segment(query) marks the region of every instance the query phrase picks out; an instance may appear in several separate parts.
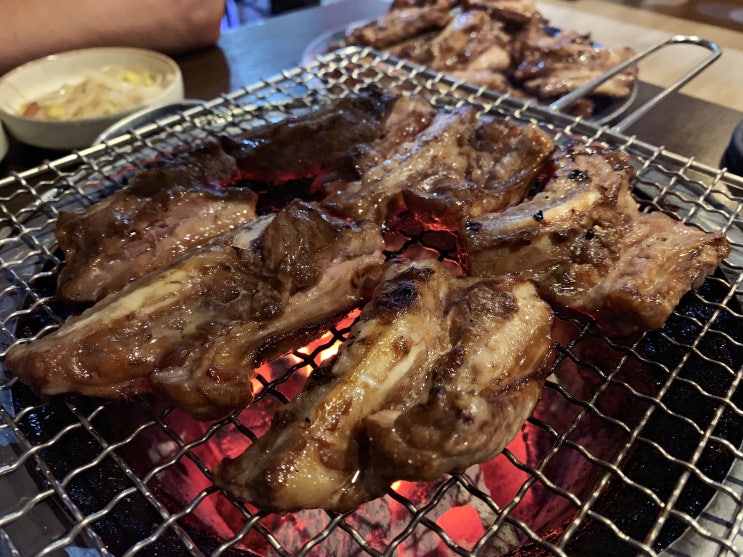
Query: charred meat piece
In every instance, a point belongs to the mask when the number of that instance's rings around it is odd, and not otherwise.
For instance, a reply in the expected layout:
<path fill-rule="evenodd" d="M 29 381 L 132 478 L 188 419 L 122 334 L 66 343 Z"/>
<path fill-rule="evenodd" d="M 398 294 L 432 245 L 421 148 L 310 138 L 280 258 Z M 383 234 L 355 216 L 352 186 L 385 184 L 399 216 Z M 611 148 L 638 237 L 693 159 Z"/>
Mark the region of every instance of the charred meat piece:
<path fill-rule="evenodd" d="M 259 218 L 191 253 L 168 267 L 140 279 L 63 324 L 59 330 L 32 342 L 14 346 L 6 356 L 5 367 L 44 395 L 71 392 L 108 398 L 124 397 L 155 390 L 199 420 L 221 417 L 251 401 L 250 379 L 257 364 L 303 344 L 313 335 L 358 305 L 381 270 L 383 241 L 377 227 L 331 218 L 312 204 L 293 202 L 275 216 Z"/>
<path fill-rule="evenodd" d="M 408 59 L 421 64 L 426 64 L 426 60 L 430 60 L 430 43 L 435 40 L 441 30 L 432 30 L 405 39 L 398 43 L 389 46 L 384 50 L 395 56 Z"/>
<path fill-rule="evenodd" d="M 449 472 L 464 470 L 473 464 L 489 460 L 501 452 L 516 434 L 539 401 L 552 351 L 551 329 L 553 317 L 549 306 L 539 298 L 533 285 L 528 281 L 511 276 L 464 280 L 453 289 L 447 302 L 448 350 L 435 361 L 430 373 L 429 391 L 413 404 L 390 405 L 364 419 L 364 428 L 368 434 L 372 464 L 376 474 L 388 480 L 434 480 Z"/>
<path fill-rule="evenodd" d="M 445 71 L 470 69 L 474 71 L 481 70 L 504 71 L 510 66 L 510 58 L 507 46 L 510 38 L 501 28 L 500 23 L 491 19 L 486 13 L 479 11 L 469 11 L 458 15 L 442 30 L 432 37 L 427 37 L 416 50 L 393 47 L 391 51 L 440 71 Z"/>
<path fill-rule="evenodd" d="M 500 119 L 481 123 L 476 129 L 473 141 L 476 161 L 473 170 L 468 172 L 469 181 L 453 181 L 447 178 L 439 181 L 423 182 L 403 190 L 403 197 L 406 207 L 420 220 L 435 228 L 458 230 L 464 215 L 472 216 L 499 211 L 518 203 L 524 198 L 528 187 L 549 160 L 554 148 L 553 140 L 535 124 L 522 126 Z"/>
<path fill-rule="evenodd" d="M 225 151 L 235 158 L 242 178 L 275 184 L 298 178 L 312 177 L 329 170 L 353 174 L 353 155 L 355 146 L 372 141 L 384 133 L 384 123 L 399 100 L 399 96 L 386 96 L 378 92 L 371 91 L 362 94 L 336 99 L 324 106 L 273 123 L 260 126 L 237 138 L 224 136 L 220 138 Z"/>
<path fill-rule="evenodd" d="M 433 29 L 440 29 L 446 26 L 451 19 L 449 2 L 438 2 L 432 5 L 416 6 L 390 10 L 378 18 L 364 25 L 350 29 L 346 38 L 347 44 L 372 47 L 382 49 L 400 42 L 405 39 Z"/>
<path fill-rule="evenodd" d="M 537 174 L 553 148 L 552 140 L 536 126 L 522 127 L 500 121 L 480 122 L 473 108 L 464 107 L 437 113 L 429 126 L 411 140 L 401 144 L 377 165 L 366 170 L 360 180 L 343 184 L 324 199 L 323 204 L 336 214 L 351 218 L 373 219 L 380 223 L 406 201 L 419 218 L 438 227 L 456 229 L 463 212 L 495 211 L 520 201 L 531 179 Z"/>
<path fill-rule="evenodd" d="M 721 262 L 730 252 L 730 247 L 723 233 L 706 233 L 659 212 L 647 214 L 636 213 L 625 222 L 617 226 L 617 233 L 621 235 L 622 252 L 618 264 L 613 267 L 583 305 L 592 308 L 598 307 L 598 320 L 605 330 L 627 334 L 662 327 L 685 293 L 701 286 L 707 276 L 712 274 Z"/>
<path fill-rule="evenodd" d="M 522 98 L 531 98 L 540 103 L 549 103 L 583 85 L 626 60 L 635 53 L 631 48 L 606 48 L 596 45 L 589 36 L 570 30 L 560 31 L 548 25 L 548 20 L 537 10 L 534 0 L 462 0 L 437 2 L 433 0 L 399 0 L 391 4 L 390 9 L 376 20 L 348 30 L 344 39 L 331 45 L 331 50 L 350 45 L 371 46 L 447 74 L 457 79 Z M 609 104 L 606 99 L 624 99 L 632 93 L 637 76 L 637 67 L 631 67 L 601 84 L 589 95 L 575 102 L 569 109 L 572 114 L 592 118 L 597 106 L 603 108 Z"/>
<path fill-rule="evenodd" d="M 552 34 L 542 26 L 530 26 L 529 30 L 521 35 L 518 44 L 520 62 L 513 73 L 513 77 L 522 84 L 525 90 L 543 100 L 550 100 L 564 95 L 583 85 L 633 56 L 635 52 L 630 48 L 598 48 L 588 36 L 569 31 Z M 637 68 L 629 68 L 605 82 L 592 92 L 592 96 L 608 96 L 622 98 L 629 96 L 637 78 Z"/>
<path fill-rule="evenodd" d="M 135 175 L 124 189 L 81 212 L 62 212 L 57 222 L 56 235 L 66 263 L 59 276 L 59 289 L 61 297 L 78 302 L 95 302 L 149 272 L 167 264 L 184 252 L 197 247 L 238 225 L 255 217 L 256 196 L 250 189 L 223 187 L 224 183 L 236 178 L 237 170 L 234 159 L 223 152 L 217 143 L 209 142 L 200 147 L 164 158 L 149 168 Z"/>
<path fill-rule="evenodd" d="M 434 264 L 422 263 L 403 265 L 398 263 L 386 272 L 370 304 L 364 307 L 360 320 L 353 328 L 334 365 L 314 373 L 308 386 L 274 420 L 270 430 L 235 460 L 225 460 L 215 473 L 216 484 L 263 509 L 284 511 L 317 507 L 332 509 L 350 508 L 366 499 L 357 493 L 359 484 L 353 477 L 363 464 L 359 445 L 364 417 L 379 410 L 386 398 L 412 388 L 414 392 L 421 392 L 426 381 L 420 370 L 433 364 L 434 355 L 444 351 L 444 330 L 433 325 L 439 324 L 444 312 L 444 300 L 448 294 L 450 273 Z"/>
<path fill-rule="evenodd" d="M 382 222 L 389 211 L 399 204 L 402 198 L 402 191 L 409 185 L 448 177 L 456 181 L 462 181 L 469 170 L 474 168 L 475 154 L 469 138 L 477 122 L 477 116 L 473 109 L 461 108 L 449 112 L 439 111 L 429 126 L 411 140 L 400 145 L 387 158 L 365 172 L 360 180 L 343 185 L 342 189 L 330 193 L 322 203 L 336 214 L 351 218 L 371 219 Z"/>
<path fill-rule="evenodd" d="M 475 9 L 484 10 L 498 20 L 521 26 L 526 24 L 538 17 L 539 15 L 536 8 L 534 0 L 462 0 L 462 4 L 465 9 Z"/>
<path fill-rule="evenodd" d="M 328 165 L 313 179 L 312 190 L 325 197 L 339 191 L 344 191 L 350 181 L 356 181 L 371 169 L 389 159 L 401 145 L 414 139 L 420 132 L 428 127 L 436 114 L 436 110 L 428 101 L 418 96 L 399 96 L 389 98 L 389 105 L 383 120 L 378 127 L 376 138 L 350 146 L 343 164 L 337 165 Z"/>
<path fill-rule="evenodd" d="M 535 281 L 541 295 L 553 305 L 591 315 L 606 333 L 628 335 L 662 326 L 684 293 L 699 286 L 729 252 L 729 246 L 723 233 L 706 233 L 677 221 L 662 213 L 641 213 L 629 190 L 635 173 L 627 157 L 619 153 L 582 148 L 568 148 L 556 155 L 554 176 L 543 191 L 530 200 L 497 214 L 479 216 L 468 220 L 461 235 L 463 260 L 470 273 L 477 275 L 515 273 Z"/>
<path fill-rule="evenodd" d="M 390 98 L 388 107 L 376 137 L 370 141 L 357 143 L 350 149 L 355 178 L 359 178 L 372 168 L 381 164 L 392 156 L 401 145 L 412 140 L 430 125 L 437 111 L 427 100 L 419 96 L 407 96 L 399 95 Z"/>
<path fill-rule="evenodd" d="M 528 281 L 511 277 L 489 278 L 455 278 L 443 264 L 428 260 L 413 263 L 396 261 L 387 270 L 370 303 L 366 306 L 332 365 L 321 368 L 312 376 L 309 387 L 290 403 L 274 421 L 269 431 L 235 459 L 227 459 L 216 469 L 216 484 L 265 510 L 285 511 L 319 507 L 344 511 L 383 494 L 390 484 L 398 479 L 430 480 L 492 458 L 512 439 L 539 400 L 544 380 L 543 371 L 550 358 L 552 313 Z"/>

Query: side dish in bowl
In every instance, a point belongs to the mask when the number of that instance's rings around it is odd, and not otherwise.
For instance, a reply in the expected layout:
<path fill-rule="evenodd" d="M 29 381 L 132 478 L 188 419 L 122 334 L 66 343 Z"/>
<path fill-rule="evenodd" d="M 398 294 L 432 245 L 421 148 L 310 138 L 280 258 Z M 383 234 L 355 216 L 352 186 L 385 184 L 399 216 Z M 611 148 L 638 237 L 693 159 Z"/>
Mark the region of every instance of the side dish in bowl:
<path fill-rule="evenodd" d="M 63 150 L 69 150 L 89 146 L 101 132 L 122 118 L 147 106 L 181 100 L 184 94 L 182 76 L 178 65 L 166 55 L 143 49 L 110 47 L 77 50 L 48 56 L 25 64 L 0 77 L 0 117 L 9 133 L 22 142 L 39 147 Z"/>

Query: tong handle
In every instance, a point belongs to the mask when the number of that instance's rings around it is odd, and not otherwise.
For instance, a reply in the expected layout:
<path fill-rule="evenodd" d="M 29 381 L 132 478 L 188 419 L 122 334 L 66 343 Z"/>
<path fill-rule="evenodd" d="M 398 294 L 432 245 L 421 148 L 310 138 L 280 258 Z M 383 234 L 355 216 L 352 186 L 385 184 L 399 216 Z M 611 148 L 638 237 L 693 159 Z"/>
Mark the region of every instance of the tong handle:
<path fill-rule="evenodd" d="M 621 132 L 641 118 L 669 95 L 679 89 L 720 57 L 723 51 L 717 43 L 696 36 L 686 35 L 675 35 L 640 52 L 596 78 L 550 104 L 550 108 L 560 111 L 591 92 L 600 85 L 651 54 L 663 48 L 678 44 L 692 44 L 709 50 L 710 54 L 672 84 L 637 108 L 612 127 L 612 131 Z"/>

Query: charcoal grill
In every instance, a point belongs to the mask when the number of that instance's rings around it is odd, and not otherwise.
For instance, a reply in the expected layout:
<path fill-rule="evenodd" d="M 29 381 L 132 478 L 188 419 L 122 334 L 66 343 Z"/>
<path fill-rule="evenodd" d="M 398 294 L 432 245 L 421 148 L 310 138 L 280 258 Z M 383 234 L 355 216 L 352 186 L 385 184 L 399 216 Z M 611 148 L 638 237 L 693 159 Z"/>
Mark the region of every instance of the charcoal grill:
<path fill-rule="evenodd" d="M 622 126 L 602 126 L 465 84 L 371 50 L 352 47 L 110 141 L 0 181 L 0 338 L 2 355 L 19 339 L 38 337 L 54 329 L 73 309 L 54 298 L 55 277 L 62 263 L 52 231 L 59 212 L 84 208 L 117 188 L 148 161 L 216 134 L 238 134 L 251 127 L 307 110 L 327 99 L 352 93 L 371 85 L 427 97 L 438 106 L 473 105 L 484 117 L 499 116 L 518 122 L 537 122 L 559 142 L 574 141 L 617 148 L 629 154 L 638 170 L 634 193 L 646 209 L 665 211 L 705 230 L 724 230 L 732 246 L 732 254 L 698 291 L 687 294 L 663 328 L 628 342 L 602 336 L 589 321 L 560 315 L 559 352 L 542 400 L 520 435 L 496 460 L 429 484 L 395 483 L 385 497 L 342 515 L 316 510 L 277 516 L 244 505 L 213 487 L 211 468 L 222 455 L 234 455 L 265 429 L 272 414 L 347 331 L 342 324 L 305 349 L 286 355 L 261 371 L 261 391 L 252 407 L 218 422 L 200 424 L 146 396 L 124 404 L 72 396 L 41 400 L 9 374 L 0 374 L 0 550 L 2 555 L 451 555 L 741 555 L 743 543 L 739 535 L 743 518 L 743 326 L 741 306 L 743 253 L 743 179 L 624 135 Z M 451 236 L 422 229 L 416 222 L 399 218 L 386 229 L 391 254 L 430 254 L 451 261 L 457 257 Z"/>

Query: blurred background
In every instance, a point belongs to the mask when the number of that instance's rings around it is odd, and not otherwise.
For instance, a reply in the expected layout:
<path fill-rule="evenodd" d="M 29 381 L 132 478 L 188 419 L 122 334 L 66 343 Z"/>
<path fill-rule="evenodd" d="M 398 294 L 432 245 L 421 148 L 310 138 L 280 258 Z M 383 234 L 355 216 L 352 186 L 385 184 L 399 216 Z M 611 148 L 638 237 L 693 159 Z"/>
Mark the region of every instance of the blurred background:
<path fill-rule="evenodd" d="M 227 29 L 239 26 L 248 23 L 253 23 L 272 16 L 302 8 L 314 6 L 330 3 L 326 0 L 227 0 L 226 5 L 225 16 L 222 23 L 222 28 Z"/>
<path fill-rule="evenodd" d="M 743 0 L 601 0 L 610 3 L 619 4 L 681 18 L 691 19 L 702 23 L 721 26 L 743 32 Z M 305 7 L 328 4 L 339 0 L 227 0 L 223 29 L 227 29 L 245 24 L 259 21 L 265 18 Z M 568 2 L 573 0 L 562 0 Z"/>

